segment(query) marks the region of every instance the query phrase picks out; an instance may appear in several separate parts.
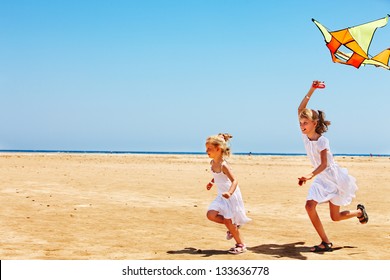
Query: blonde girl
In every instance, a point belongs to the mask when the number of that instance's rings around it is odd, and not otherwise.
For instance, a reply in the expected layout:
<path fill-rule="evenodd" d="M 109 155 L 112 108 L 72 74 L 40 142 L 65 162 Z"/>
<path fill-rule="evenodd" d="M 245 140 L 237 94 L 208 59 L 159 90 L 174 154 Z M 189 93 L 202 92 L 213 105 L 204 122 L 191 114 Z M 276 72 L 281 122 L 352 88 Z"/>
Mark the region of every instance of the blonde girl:
<path fill-rule="evenodd" d="M 207 212 L 207 218 L 214 222 L 225 225 L 228 231 L 226 237 L 228 240 L 234 238 L 236 245 L 227 252 L 234 254 L 239 254 L 246 251 L 246 247 L 242 239 L 239 229 L 239 227 L 251 220 L 246 215 L 241 193 L 237 180 L 226 161 L 226 157 L 230 156 L 229 140 L 233 137 L 229 134 L 221 134 L 208 137 L 206 141 L 206 152 L 211 159 L 211 171 L 214 179 L 208 184 L 207 189 L 209 190 L 214 183 L 217 187 L 218 191 L 217 197 L 210 205 Z"/>
<path fill-rule="evenodd" d="M 318 111 L 306 108 L 309 101 L 315 90 L 320 87 L 320 81 L 313 81 L 310 89 L 299 105 L 298 110 L 298 114 L 303 140 L 307 154 L 314 168 L 310 173 L 299 178 L 299 184 L 301 185 L 314 178 L 308 193 L 305 207 L 311 221 L 321 240 L 320 244 L 311 248 L 311 251 L 316 252 L 331 251 L 333 245 L 326 234 L 320 219 L 316 210 L 318 204 L 327 202 L 329 204 L 330 216 L 333 221 L 339 221 L 356 217 L 359 219 L 360 223 L 364 224 L 368 222 L 368 216 L 364 206 L 358 203 L 356 211 L 340 211 L 340 206 L 349 205 L 355 196 L 357 186 L 353 177 L 349 175 L 347 169 L 339 167 L 335 161 L 331 152 L 328 139 L 322 135 L 327 131 L 330 122 L 325 119 L 325 115 L 322 111 Z"/>

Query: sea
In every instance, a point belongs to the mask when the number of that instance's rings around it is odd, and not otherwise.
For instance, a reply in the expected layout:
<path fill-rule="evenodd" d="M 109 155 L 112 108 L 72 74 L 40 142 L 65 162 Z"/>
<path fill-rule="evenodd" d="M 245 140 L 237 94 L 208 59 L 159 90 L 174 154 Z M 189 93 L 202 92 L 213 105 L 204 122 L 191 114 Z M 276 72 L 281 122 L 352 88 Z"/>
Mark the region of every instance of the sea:
<path fill-rule="evenodd" d="M 73 154 L 129 154 L 158 155 L 205 155 L 205 152 L 181 152 L 159 151 L 112 151 L 86 150 L 88 151 L 80 150 L 0 150 L 0 153 L 50 153 Z M 284 153 L 262 152 L 237 152 L 232 155 L 263 156 L 307 156 L 303 153 Z M 351 154 L 335 153 L 334 156 L 369 157 L 390 157 L 390 154 L 364 154 L 355 153 Z"/>

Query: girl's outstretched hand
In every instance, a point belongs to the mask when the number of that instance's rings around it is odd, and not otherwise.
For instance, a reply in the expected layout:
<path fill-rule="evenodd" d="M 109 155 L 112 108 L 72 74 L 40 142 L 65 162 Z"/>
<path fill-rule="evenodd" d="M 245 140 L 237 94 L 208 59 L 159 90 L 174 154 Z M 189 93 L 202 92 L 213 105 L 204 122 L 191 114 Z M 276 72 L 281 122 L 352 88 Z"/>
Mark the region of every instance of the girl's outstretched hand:
<path fill-rule="evenodd" d="M 206 189 L 209 190 L 211 189 L 214 183 L 214 178 L 206 185 Z"/>
<path fill-rule="evenodd" d="M 300 181 L 298 181 L 298 185 L 301 186 L 305 183 L 306 183 L 306 179 L 303 177 L 297 179 Z"/>
<path fill-rule="evenodd" d="M 299 186 L 301 186 L 307 182 L 305 181 L 307 181 L 313 178 L 313 174 L 311 172 L 311 174 L 304 176 L 303 176 L 297 179 L 299 180 L 298 182 Z"/>

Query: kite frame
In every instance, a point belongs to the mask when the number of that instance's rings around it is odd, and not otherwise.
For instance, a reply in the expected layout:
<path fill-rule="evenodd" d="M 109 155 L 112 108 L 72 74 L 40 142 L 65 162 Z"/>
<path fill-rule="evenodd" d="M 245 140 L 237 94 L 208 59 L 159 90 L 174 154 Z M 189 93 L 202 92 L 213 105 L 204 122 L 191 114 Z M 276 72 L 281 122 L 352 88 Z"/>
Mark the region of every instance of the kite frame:
<path fill-rule="evenodd" d="M 333 62 L 350 65 L 359 68 L 362 64 L 365 65 L 370 64 L 390 70 L 388 63 L 390 59 L 387 59 L 386 65 L 384 62 L 374 59 L 383 53 L 388 52 L 387 49 L 374 56 L 369 54 L 369 49 L 377 29 L 387 25 L 390 16 L 388 13 L 386 17 L 371 21 L 361 24 L 333 31 L 331 31 L 325 26 L 313 18 L 312 20 L 323 35 L 326 45 L 330 51 Z M 357 29 L 363 29 L 363 26 L 369 27 L 369 25 L 376 22 L 378 22 L 378 26 L 372 26 L 369 30 L 371 38 L 362 46 L 358 43 L 364 43 L 359 37 L 361 32 L 353 32 Z M 351 51 L 353 53 L 347 53 L 338 49 L 343 47 Z M 360 49 L 357 50 L 350 48 L 347 44 L 353 44 Z"/>

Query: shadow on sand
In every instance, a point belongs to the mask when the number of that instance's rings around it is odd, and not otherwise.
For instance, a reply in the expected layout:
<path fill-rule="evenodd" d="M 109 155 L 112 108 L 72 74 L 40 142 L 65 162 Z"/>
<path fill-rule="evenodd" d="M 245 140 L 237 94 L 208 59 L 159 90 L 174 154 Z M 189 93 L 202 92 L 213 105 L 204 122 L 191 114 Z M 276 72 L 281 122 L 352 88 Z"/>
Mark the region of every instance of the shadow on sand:
<path fill-rule="evenodd" d="M 304 246 L 300 246 L 306 244 L 303 242 L 294 242 L 296 243 L 280 244 L 264 244 L 253 247 L 249 247 L 248 250 L 254 253 L 259 254 L 269 255 L 278 258 L 284 258 L 284 257 L 301 260 L 305 260 L 308 258 L 301 254 L 310 252 L 310 247 Z"/>
<path fill-rule="evenodd" d="M 252 247 L 247 247 L 248 251 L 256 254 L 260 254 L 272 256 L 277 259 L 282 258 L 288 258 L 300 260 L 306 260 L 308 256 L 304 256 L 303 253 L 311 253 L 310 250 L 312 246 L 302 246 L 306 243 L 302 242 L 294 242 L 296 243 L 280 244 L 264 244 Z M 213 249 L 205 250 L 189 247 L 181 250 L 171 251 L 167 251 L 168 254 L 178 254 L 199 255 L 202 257 L 208 257 L 218 255 L 227 255 L 229 254 L 227 250 L 211 250 Z M 341 249 L 356 248 L 349 246 L 345 246 L 343 247 L 334 247 L 332 251 L 336 251 Z M 330 254 L 333 252 L 320 252 L 315 254 Z"/>
<path fill-rule="evenodd" d="M 202 257 L 208 257 L 216 255 L 227 255 L 229 254 L 227 250 L 205 250 L 189 247 L 181 250 L 171 251 L 167 251 L 168 254 L 179 254 L 198 255 L 202 255 Z"/>
<path fill-rule="evenodd" d="M 276 258 L 290 258 L 292 259 L 305 260 L 309 258 L 301 253 L 320 254 L 330 254 L 335 251 L 342 249 L 355 248 L 350 246 L 337 247 L 333 247 L 333 250 L 330 252 L 318 252 L 314 253 L 310 251 L 313 246 L 303 246 L 306 242 L 294 242 L 296 243 L 280 244 L 264 244 L 253 247 L 248 247 L 248 250 L 254 253 L 274 256 Z"/>

